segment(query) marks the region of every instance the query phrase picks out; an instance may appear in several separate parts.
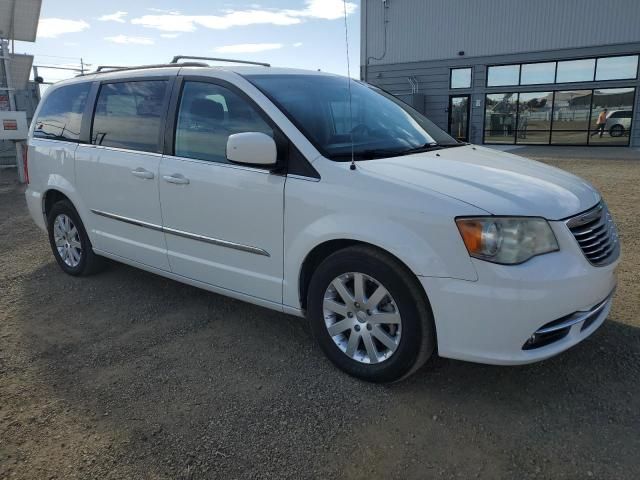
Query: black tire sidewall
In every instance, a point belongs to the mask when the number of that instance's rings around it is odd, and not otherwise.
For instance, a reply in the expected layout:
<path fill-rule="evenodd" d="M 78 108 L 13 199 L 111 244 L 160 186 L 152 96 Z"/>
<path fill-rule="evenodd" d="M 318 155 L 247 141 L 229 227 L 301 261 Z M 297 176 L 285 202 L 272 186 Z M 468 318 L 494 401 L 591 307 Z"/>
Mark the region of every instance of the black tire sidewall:
<path fill-rule="evenodd" d="M 75 209 L 70 202 L 63 200 L 53 205 L 49 213 L 47 220 L 49 241 L 54 256 L 58 264 L 65 273 L 75 276 L 82 275 L 86 270 L 89 254 L 91 251 L 92 247 L 85 229 Z M 60 255 L 55 244 L 54 233 L 53 234 L 55 218 L 62 214 L 67 215 L 72 221 L 78 231 L 82 250 L 81 259 L 76 267 L 72 267 L 66 264 Z"/>
<path fill-rule="evenodd" d="M 379 382 L 390 382 L 398 380 L 411 371 L 418 360 L 423 340 L 423 335 L 434 335 L 429 330 L 430 319 L 423 319 L 424 310 L 419 307 L 425 300 L 416 297 L 415 289 L 409 284 L 410 280 L 408 274 L 391 262 L 385 262 L 364 252 L 354 251 L 345 251 L 333 254 L 324 261 L 315 272 L 310 282 L 307 306 L 312 331 L 322 350 L 334 364 L 349 374 L 368 381 Z M 400 342 L 397 349 L 389 359 L 376 364 L 364 364 L 351 359 L 339 349 L 329 334 L 324 320 L 323 303 L 325 292 L 331 281 L 347 272 L 357 272 L 365 274 L 373 278 L 384 286 L 393 298 L 401 315 L 402 327 Z"/>
<path fill-rule="evenodd" d="M 611 127 L 609 132 L 611 137 L 620 137 L 624 135 L 625 130 L 623 126 L 617 124 Z"/>

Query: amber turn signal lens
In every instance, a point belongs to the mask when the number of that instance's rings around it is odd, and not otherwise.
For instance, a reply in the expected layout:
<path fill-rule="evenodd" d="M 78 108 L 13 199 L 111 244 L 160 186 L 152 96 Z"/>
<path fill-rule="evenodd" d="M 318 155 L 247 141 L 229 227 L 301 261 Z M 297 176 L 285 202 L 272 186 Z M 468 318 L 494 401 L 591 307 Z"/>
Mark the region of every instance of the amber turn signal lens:
<path fill-rule="evenodd" d="M 481 222 L 465 220 L 457 220 L 456 223 L 466 247 L 470 253 L 480 253 L 482 250 L 482 236 L 483 226 Z"/>

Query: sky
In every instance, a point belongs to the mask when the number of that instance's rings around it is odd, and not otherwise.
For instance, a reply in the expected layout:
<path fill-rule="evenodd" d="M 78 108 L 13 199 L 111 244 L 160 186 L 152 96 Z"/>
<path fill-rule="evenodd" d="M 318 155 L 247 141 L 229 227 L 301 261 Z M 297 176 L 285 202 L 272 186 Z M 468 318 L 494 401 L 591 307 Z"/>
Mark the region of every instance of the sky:
<path fill-rule="evenodd" d="M 43 4 L 36 43 L 16 42 L 16 53 L 29 53 L 35 55 L 34 65 L 57 65 L 78 66 L 81 59 L 94 68 L 98 65 L 131 65 L 168 63 L 175 54 L 232 58 L 268 62 L 275 66 L 320 70 L 347 75 L 347 59 L 345 42 L 344 7 L 343 0 L 260 0 L 256 3 L 221 0 L 113 0 L 107 1 L 85 0 L 43 0 Z M 351 70 L 351 77 L 359 78 L 359 0 L 346 0 Z M 39 68 L 39 74 L 47 81 L 55 81 L 73 76 L 73 72 Z"/>

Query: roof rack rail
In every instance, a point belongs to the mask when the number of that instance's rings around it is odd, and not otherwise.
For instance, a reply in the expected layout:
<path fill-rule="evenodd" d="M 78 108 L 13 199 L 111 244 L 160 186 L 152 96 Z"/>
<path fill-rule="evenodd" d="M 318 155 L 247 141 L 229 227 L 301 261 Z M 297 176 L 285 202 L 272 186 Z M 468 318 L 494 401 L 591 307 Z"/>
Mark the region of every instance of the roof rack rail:
<path fill-rule="evenodd" d="M 165 68 L 169 67 L 184 66 L 204 67 L 208 67 L 209 65 L 205 63 L 199 62 L 185 62 L 178 65 L 175 64 L 177 63 L 161 64 L 141 65 L 137 66 L 121 66 L 101 65 L 97 67 L 95 71 L 87 73 L 86 75 L 91 74 L 105 73 L 117 71 L 137 70 L 142 69 Z"/>
<path fill-rule="evenodd" d="M 233 59 L 217 58 L 213 57 L 191 56 L 178 55 L 173 57 L 171 63 L 174 64 L 178 63 L 181 59 L 196 60 L 216 61 L 223 62 L 255 65 L 267 67 L 272 67 L 269 63 L 249 61 L 243 60 Z"/>

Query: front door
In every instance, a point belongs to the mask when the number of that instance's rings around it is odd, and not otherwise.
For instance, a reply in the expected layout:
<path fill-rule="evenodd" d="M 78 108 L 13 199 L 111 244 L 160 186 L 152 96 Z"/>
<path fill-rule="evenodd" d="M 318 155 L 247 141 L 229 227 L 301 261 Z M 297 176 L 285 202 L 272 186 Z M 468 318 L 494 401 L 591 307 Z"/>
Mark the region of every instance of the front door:
<path fill-rule="evenodd" d="M 160 196 L 164 228 L 170 266 L 174 273 L 232 291 L 242 293 L 278 304 L 282 303 L 284 176 L 270 173 L 268 169 L 230 163 L 226 158 L 226 145 L 229 135 L 244 132 L 261 132 L 273 136 L 274 132 L 250 101 L 232 87 L 207 81 L 184 80 L 178 104 L 173 151 L 173 155 L 164 155 L 160 167 Z"/>
<path fill-rule="evenodd" d="M 159 202 L 158 176 L 161 158 L 160 134 L 169 95 L 169 80 L 161 78 L 126 82 L 103 83 L 100 88 L 94 114 L 90 145 L 80 145 L 76 151 L 75 171 L 77 187 L 92 217 L 86 222 L 96 249 L 155 268 L 169 270 Z"/>
<path fill-rule="evenodd" d="M 460 96 L 451 96 L 449 100 L 449 134 L 458 140 L 467 142 L 469 137 L 468 133 L 469 127 L 468 119 L 469 121 L 470 95 L 462 95 Z"/>

